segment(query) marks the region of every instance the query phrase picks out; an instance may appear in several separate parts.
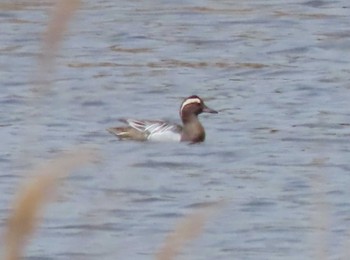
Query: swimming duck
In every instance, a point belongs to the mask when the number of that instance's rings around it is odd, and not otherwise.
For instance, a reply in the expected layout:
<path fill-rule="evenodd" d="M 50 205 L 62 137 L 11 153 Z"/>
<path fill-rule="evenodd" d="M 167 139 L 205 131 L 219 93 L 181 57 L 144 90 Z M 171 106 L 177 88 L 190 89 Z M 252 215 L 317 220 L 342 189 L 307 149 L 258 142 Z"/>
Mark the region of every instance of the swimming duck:
<path fill-rule="evenodd" d="M 174 124 L 169 122 L 157 120 L 147 120 L 125 119 L 120 119 L 120 121 L 128 125 L 126 126 L 108 128 L 107 131 L 115 135 L 122 140 L 152 141 L 166 141 L 187 142 L 194 143 L 203 142 L 205 139 L 205 132 L 204 128 L 198 119 L 198 115 L 202 113 L 218 113 L 217 111 L 212 109 L 205 105 L 204 101 L 196 95 L 192 95 L 183 100 L 182 104 L 181 104 L 179 113 L 182 121 L 182 125 Z"/>

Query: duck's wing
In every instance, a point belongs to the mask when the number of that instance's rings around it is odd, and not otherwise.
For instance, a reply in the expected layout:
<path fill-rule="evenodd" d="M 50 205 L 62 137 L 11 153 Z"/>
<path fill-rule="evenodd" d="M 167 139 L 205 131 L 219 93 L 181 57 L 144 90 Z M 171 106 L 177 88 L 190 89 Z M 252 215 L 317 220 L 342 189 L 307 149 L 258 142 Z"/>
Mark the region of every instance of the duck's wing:
<path fill-rule="evenodd" d="M 146 120 L 126 119 L 125 119 L 120 120 L 128 124 L 129 126 L 138 131 L 144 133 L 148 136 L 148 139 L 153 139 L 151 140 L 160 139 L 172 139 L 176 139 L 176 140 L 181 137 L 181 135 L 182 127 L 176 124 L 170 123 L 165 121 L 153 120 Z"/>

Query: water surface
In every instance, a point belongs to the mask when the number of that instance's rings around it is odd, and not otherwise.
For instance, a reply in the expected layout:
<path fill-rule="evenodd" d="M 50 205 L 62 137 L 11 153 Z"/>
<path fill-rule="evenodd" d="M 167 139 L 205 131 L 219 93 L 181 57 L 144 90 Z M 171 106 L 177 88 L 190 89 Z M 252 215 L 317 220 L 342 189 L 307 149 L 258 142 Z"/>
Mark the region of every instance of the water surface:
<path fill-rule="evenodd" d="M 33 103 L 32 83 L 37 72 L 38 57 L 42 48 L 41 40 L 52 9 L 50 2 L 34 1 L 13 4 L 9 1 L 0 4 L 1 33 L 0 50 L 0 126 L 1 148 L 0 155 L 1 225 L 3 229 L 11 206 L 10 202 L 29 169 L 38 164 L 78 145 L 91 145 L 102 152 L 101 162 L 72 175 L 60 190 L 58 200 L 48 207 L 43 222 L 31 242 L 26 253 L 27 259 L 152 259 L 179 219 L 206 204 L 223 199 L 228 202 L 208 224 L 201 235 L 184 249 L 178 259 L 314 259 L 323 249 L 330 259 L 338 259 L 347 254 L 350 209 L 349 125 L 350 26 L 348 1 L 214 1 L 155 1 L 148 3 L 137 1 L 102 1 L 84 1 L 71 25 L 57 56 L 51 90 Z M 116 125 L 119 117 L 166 119 L 178 122 L 178 109 L 183 97 L 193 94 L 201 95 L 210 107 L 219 110 L 220 114 L 200 116 L 207 133 L 207 142 L 198 145 L 119 142 L 104 129 Z"/>

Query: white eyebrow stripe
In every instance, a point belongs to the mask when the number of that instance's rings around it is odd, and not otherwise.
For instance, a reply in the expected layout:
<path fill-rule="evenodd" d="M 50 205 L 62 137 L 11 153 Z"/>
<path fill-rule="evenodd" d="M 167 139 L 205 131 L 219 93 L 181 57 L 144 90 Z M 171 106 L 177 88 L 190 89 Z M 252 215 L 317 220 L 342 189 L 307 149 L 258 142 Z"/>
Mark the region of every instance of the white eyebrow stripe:
<path fill-rule="evenodd" d="M 201 101 L 201 100 L 197 98 L 192 98 L 185 100 L 182 105 L 181 108 L 181 112 L 182 110 L 186 105 L 194 103 L 199 103 L 200 105 Z"/>

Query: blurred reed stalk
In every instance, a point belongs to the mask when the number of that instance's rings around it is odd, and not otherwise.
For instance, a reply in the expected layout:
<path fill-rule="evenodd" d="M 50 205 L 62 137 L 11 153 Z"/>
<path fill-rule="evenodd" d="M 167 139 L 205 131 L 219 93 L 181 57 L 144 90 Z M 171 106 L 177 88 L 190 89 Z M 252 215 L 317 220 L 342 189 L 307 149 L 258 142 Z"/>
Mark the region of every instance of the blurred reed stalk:
<path fill-rule="evenodd" d="M 313 201 L 314 210 L 311 216 L 310 222 L 311 226 L 315 229 L 315 234 L 312 238 L 312 243 L 311 243 L 313 255 L 313 259 L 324 260 L 329 259 L 329 253 L 328 238 L 330 231 L 331 226 L 330 223 L 330 203 L 326 201 L 326 196 L 328 183 L 326 179 L 328 173 L 325 169 L 325 165 L 329 158 L 327 155 L 327 144 L 320 141 L 315 148 L 320 156 L 313 159 L 311 164 L 315 166 L 317 170 L 311 181 L 311 185 L 313 197 L 312 201 Z M 321 125 L 328 121 L 327 120 L 322 113 L 318 116 L 318 120 Z"/>
<path fill-rule="evenodd" d="M 225 204 L 223 201 L 219 201 L 197 210 L 181 219 L 177 226 L 175 228 L 168 236 L 165 240 L 163 245 L 160 249 L 156 255 L 156 260 L 170 260 L 174 259 L 180 252 L 187 243 L 196 238 L 202 233 L 205 225 L 213 214 L 219 211 L 220 208 Z"/>
<path fill-rule="evenodd" d="M 12 205 L 12 209 L 4 235 L 3 244 L 3 259 L 10 260 L 17 260 L 22 258 L 25 245 L 38 224 L 38 220 L 45 204 L 52 193 L 56 189 L 60 179 L 75 169 L 84 165 L 96 158 L 90 151 L 80 149 L 55 159 L 41 167 L 33 171 L 32 175 L 36 176 L 31 179 L 20 188 L 17 197 Z M 43 93 L 49 88 L 49 82 L 48 73 L 53 71 L 53 62 L 69 22 L 80 5 L 80 0 L 58 0 L 54 8 L 43 40 L 43 49 L 40 57 L 38 71 L 38 80 L 41 84 L 37 85 L 31 89 L 38 94 L 34 95 L 38 99 L 43 98 Z M 38 100 L 34 100 L 30 105 L 38 108 L 39 103 Z M 36 117 L 33 118 L 29 116 L 26 118 L 35 119 L 39 119 Z"/>
<path fill-rule="evenodd" d="M 325 172 L 321 170 L 321 166 L 324 162 L 316 162 L 320 168 L 319 176 L 317 176 L 312 180 L 311 184 L 313 195 L 313 205 L 315 208 L 311 217 L 311 224 L 315 229 L 315 234 L 312 239 L 313 253 L 314 254 L 313 259 L 324 260 L 328 259 L 328 244 L 327 242 L 329 233 L 330 225 L 330 204 L 326 200 L 326 182 L 324 176 L 320 176 Z"/>
<path fill-rule="evenodd" d="M 50 17 L 48 24 L 47 29 L 44 34 L 43 43 L 43 51 L 40 57 L 39 62 L 39 67 L 37 79 L 38 84 L 35 84 L 34 91 L 42 93 L 45 92 L 50 84 L 50 76 L 54 68 L 54 59 L 58 51 L 60 44 L 63 40 L 64 34 L 67 30 L 69 24 L 80 5 L 80 0 L 57 0 L 54 8 Z"/>
<path fill-rule="evenodd" d="M 89 162 L 93 161 L 96 157 L 92 151 L 80 150 L 59 157 L 34 170 L 30 175 L 35 175 L 20 188 L 16 198 L 12 205 L 12 212 L 8 220 L 7 228 L 4 235 L 4 247 L 5 254 L 4 259 L 9 260 L 18 260 L 22 258 L 25 245 L 38 224 L 38 218 L 41 214 L 43 208 L 57 187 L 60 179 L 61 179 L 74 170 L 85 165 Z"/>

